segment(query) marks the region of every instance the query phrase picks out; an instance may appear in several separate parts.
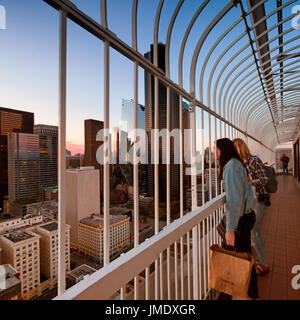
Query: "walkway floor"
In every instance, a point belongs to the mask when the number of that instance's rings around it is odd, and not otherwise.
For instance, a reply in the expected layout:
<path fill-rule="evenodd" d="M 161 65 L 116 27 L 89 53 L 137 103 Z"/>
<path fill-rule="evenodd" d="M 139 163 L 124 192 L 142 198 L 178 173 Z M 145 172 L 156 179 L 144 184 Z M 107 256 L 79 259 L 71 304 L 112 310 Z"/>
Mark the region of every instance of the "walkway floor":
<path fill-rule="evenodd" d="M 295 179 L 291 176 L 279 176 L 278 179 L 279 184 L 277 193 L 271 197 L 272 205 L 267 209 L 261 225 L 261 229 L 265 245 L 265 249 L 268 261 L 272 269 L 268 275 L 258 277 L 259 281 L 259 291 L 260 299 L 265 300 L 300 300 L 300 290 L 293 289 L 291 284 L 292 278 L 296 275 L 291 273 L 292 269 L 294 265 L 300 265 L 300 190 L 297 188 Z"/>

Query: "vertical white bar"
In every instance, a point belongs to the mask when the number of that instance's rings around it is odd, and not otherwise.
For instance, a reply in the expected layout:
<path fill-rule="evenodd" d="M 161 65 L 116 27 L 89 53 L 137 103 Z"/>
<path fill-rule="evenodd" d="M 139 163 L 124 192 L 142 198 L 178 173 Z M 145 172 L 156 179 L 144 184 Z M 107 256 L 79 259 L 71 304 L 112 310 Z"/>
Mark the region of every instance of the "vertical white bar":
<path fill-rule="evenodd" d="M 107 28 L 107 9 L 106 0 L 100 0 L 100 8 L 101 18 L 100 16 L 101 20 L 101 25 L 106 28 Z"/>
<path fill-rule="evenodd" d="M 178 300 L 178 251 L 177 240 L 174 244 L 174 269 L 175 275 L 174 279 L 175 283 L 175 300 Z"/>
<path fill-rule="evenodd" d="M 149 300 L 150 298 L 150 271 L 148 266 L 145 271 L 145 300 Z"/>
<path fill-rule="evenodd" d="M 126 286 L 122 287 L 121 286 L 120 293 L 120 300 L 124 300 L 125 296 L 126 288 L 125 290 Z"/>
<path fill-rule="evenodd" d="M 184 132 L 183 123 L 183 112 L 182 97 L 180 94 L 179 99 L 179 118 L 180 140 L 180 144 L 179 148 L 180 154 L 180 217 L 183 217 L 184 205 L 184 166 L 183 160 L 184 162 L 183 156 L 184 152 L 183 151 L 184 146 L 183 145 Z M 180 267 L 181 273 L 180 277 L 181 281 L 181 298 L 183 301 L 184 297 L 184 274 L 183 270 L 184 266 L 184 260 L 183 253 L 184 255 L 183 244 L 183 237 L 181 237 L 180 242 Z"/>
<path fill-rule="evenodd" d="M 217 150 L 216 146 L 216 142 L 218 138 L 218 122 L 216 117 L 214 117 L 215 121 L 215 132 L 214 149 L 214 153 L 215 151 L 214 158 L 214 164 L 215 168 L 214 172 L 215 176 L 215 194 L 216 198 L 219 194 L 218 185 L 218 172 L 217 167 L 216 150 Z M 216 230 L 216 214 L 214 214 L 214 222 L 213 220 L 214 227 L 215 232 Z M 214 233 L 214 243 L 216 243 L 216 233 Z"/>
<path fill-rule="evenodd" d="M 137 137 L 135 134 L 134 139 L 134 143 L 133 148 L 134 152 L 133 177 L 133 187 L 134 209 L 134 247 L 137 247 L 139 243 L 139 190 L 138 183 L 139 185 L 138 176 L 137 150 L 136 145 L 137 141 Z M 133 127 L 136 134 L 136 130 L 138 127 L 138 65 L 136 61 L 134 64 L 134 102 L 133 123 Z M 134 300 L 139 300 L 139 279 L 138 274 L 134 279 Z"/>
<path fill-rule="evenodd" d="M 217 243 L 216 242 L 216 215 L 217 211 L 214 211 L 213 216 L 213 244 Z"/>
<path fill-rule="evenodd" d="M 202 245 L 203 243 L 203 261 L 204 269 L 203 267 L 204 285 L 204 296 L 206 295 L 207 291 L 207 274 L 206 253 L 206 241 L 207 237 L 206 230 L 206 220 L 205 218 L 202 222 L 202 226 L 203 240 Z"/>
<path fill-rule="evenodd" d="M 171 216 L 170 207 L 170 186 L 171 186 L 170 182 L 171 178 L 170 171 L 170 131 L 171 127 L 170 126 L 170 121 L 171 99 L 170 98 L 171 92 L 169 85 L 167 88 L 167 137 L 166 150 L 167 156 L 166 175 L 166 179 L 167 179 L 166 183 L 167 209 L 167 225 L 171 224 L 170 223 Z M 169 301 L 171 299 L 170 294 L 171 296 L 170 285 L 171 287 L 170 270 L 170 248 L 168 248 L 167 251 L 167 267 L 168 271 L 167 278 L 168 293 L 168 297 Z"/>
<path fill-rule="evenodd" d="M 109 263 L 110 253 L 110 231 L 109 220 L 110 192 L 109 169 L 110 166 L 109 161 L 109 152 L 104 154 L 104 163 L 103 167 L 104 173 L 104 196 L 103 194 L 104 200 L 104 267 Z M 109 121 L 110 99 L 109 94 L 110 96 L 110 56 L 109 52 L 110 48 L 108 41 L 105 41 L 104 44 L 104 127 L 106 134 L 105 139 L 109 139 L 109 128 L 110 126 Z"/>
<path fill-rule="evenodd" d="M 159 267 L 160 273 L 160 299 L 163 300 L 164 298 L 163 281 L 163 253 L 160 253 L 159 261 L 160 263 L 160 269 Z"/>
<path fill-rule="evenodd" d="M 191 300 L 191 276 L 190 259 L 190 232 L 188 232 L 187 235 L 187 261 L 188 277 L 188 300 Z"/>
<path fill-rule="evenodd" d="M 67 61 L 67 13 L 61 10 L 59 11 L 60 17 L 60 30 L 59 63 L 59 118 L 58 157 L 58 253 L 58 295 L 61 295 L 66 289 L 66 260 L 65 256 L 66 250 L 65 251 L 66 235 L 66 205 L 65 207 L 66 199 L 65 171 L 66 169 L 66 83 Z"/>
<path fill-rule="evenodd" d="M 207 255 L 208 259 L 207 260 L 208 264 L 207 262 L 208 268 L 208 278 L 209 276 L 209 267 L 210 263 L 209 254 L 209 249 L 212 244 L 212 216 L 211 214 L 208 218 L 208 230 L 209 234 L 208 232 L 209 238 L 208 238 Z"/>
<path fill-rule="evenodd" d="M 167 169 L 166 176 L 166 180 L 167 178 L 166 184 L 166 188 L 167 188 L 166 192 L 167 198 L 167 225 L 171 224 L 170 223 L 170 178 L 171 180 L 170 171 L 170 162 L 171 158 L 170 153 L 170 133 L 171 129 L 170 122 L 170 109 L 171 99 L 170 94 L 171 96 L 171 90 L 169 86 L 167 88 L 167 141 L 166 146 L 167 160 L 166 171 Z"/>
<path fill-rule="evenodd" d="M 218 211 L 218 216 L 217 214 L 218 219 L 217 222 L 217 226 L 220 222 L 221 220 L 221 215 L 222 207 L 220 207 L 220 209 Z M 217 232 L 217 236 L 218 242 L 217 242 L 220 246 L 221 242 L 220 239 L 221 239 L 219 235 L 218 234 Z"/>
<path fill-rule="evenodd" d="M 196 163 L 196 125 L 195 108 L 195 104 L 193 100 L 192 107 L 190 113 L 191 133 L 192 137 L 191 138 L 191 176 L 192 198 L 192 210 L 196 209 L 197 205 L 198 205 L 197 200 L 197 186 Z M 192 229 L 193 259 L 193 299 L 198 301 L 199 293 L 199 283 L 198 279 L 199 275 L 198 258 L 198 239 L 197 226 Z"/>
<path fill-rule="evenodd" d="M 167 288 L 168 296 L 168 300 L 171 300 L 171 286 L 170 269 L 170 247 L 168 247 L 167 250 Z"/>
<path fill-rule="evenodd" d="M 199 238 L 198 250 L 199 266 L 199 298 L 201 301 L 202 295 L 202 267 L 201 250 L 201 223 L 197 225 Z"/>
<path fill-rule="evenodd" d="M 212 198 L 212 175 L 211 154 L 212 147 L 211 138 L 211 114 L 207 115 L 209 116 L 209 200 L 213 199 Z"/>
<path fill-rule="evenodd" d="M 212 132 L 211 127 L 212 119 L 210 113 L 209 116 L 209 200 L 213 199 L 212 198 L 212 165 L 211 161 L 212 161 L 211 157 L 212 143 L 211 138 L 212 140 Z M 208 241 L 209 245 L 207 246 L 210 246 L 212 241 L 212 216 L 211 214 L 208 218 L 208 226 L 207 230 L 208 236 Z M 207 260 L 208 269 L 208 273 L 209 271 L 209 257 Z M 207 272 L 208 276 L 209 276 L 209 272 L 208 274 Z"/>
<path fill-rule="evenodd" d="M 205 198 L 205 160 L 204 143 L 205 145 L 204 136 L 204 127 L 205 129 L 204 120 L 204 112 L 202 108 L 201 110 L 201 121 L 202 133 L 201 142 L 202 160 L 202 165 L 202 183 L 201 188 L 202 186 L 202 205 L 204 204 L 206 199 Z"/>
<path fill-rule="evenodd" d="M 180 267 L 181 275 L 180 273 L 181 285 L 181 300 L 184 300 L 184 262 L 183 258 L 184 252 L 183 241 L 183 237 L 181 237 L 180 242 Z"/>
<path fill-rule="evenodd" d="M 155 101 L 155 125 L 154 123 L 155 131 L 155 135 L 154 152 L 155 156 L 154 173 L 155 191 L 154 189 L 155 212 L 155 234 L 159 234 L 159 138 L 158 134 L 159 126 L 159 80 L 155 75 L 155 95 L 154 93 Z M 155 262 L 155 300 L 159 300 L 159 280 L 158 259 L 156 259 Z"/>
<path fill-rule="evenodd" d="M 214 155 L 215 172 L 215 196 L 217 196 L 219 195 L 218 188 L 218 175 L 217 162 L 216 155 L 215 153 Z M 217 120 L 215 117 L 215 134 L 214 149 L 216 154 L 216 142 L 217 141 L 219 137 L 218 136 L 217 124 Z"/>

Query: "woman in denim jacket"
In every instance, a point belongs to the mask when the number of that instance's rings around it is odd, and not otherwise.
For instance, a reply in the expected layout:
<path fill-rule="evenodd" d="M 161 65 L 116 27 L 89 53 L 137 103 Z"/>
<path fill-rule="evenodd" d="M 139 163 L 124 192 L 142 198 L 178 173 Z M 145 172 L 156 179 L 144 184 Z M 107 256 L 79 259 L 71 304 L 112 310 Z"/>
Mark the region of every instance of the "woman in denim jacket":
<path fill-rule="evenodd" d="M 217 140 L 216 145 L 216 157 L 219 162 L 219 168 L 220 176 L 223 180 L 226 194 L 226 230 L 224 247 L 239 252 L 244 252 L 251 253 L 251 230 L 255 222 L 255 202 L 251 185 L 248 178 L 247 171 L 236 150 L 231 140 L 225 138 Z M 257 277 L 256 275 L 255 268 L 253 266 L 248 294 L 250 299 L 258 299 Z"/>
<path fill-rule="evenodd" d="M 269 181 L 269 179 L 266 173 L 264 168 L 263 163 L 260 158 L 251 154 L 249 149 L 245 142 L 241 139 L 234 139 L 233 143 L 238 153 L 246 167 L 249 174 L 251 178 L 252 185 L 255 189 L 256 199 L 256 221 L 254 226 L 251 232 L 251 238 L 252 244 L 258 256 L 258 259 L 255 264 L 255 267 L 257 275 L 264 275 L 270 271 L 270 267 L 268 263 L 264 248 L 264 244 L 261 233 L 260 228 L 260 224 L 262 220 L 266 210 L 269 201 L 269 197 L 265 187 Z"/>

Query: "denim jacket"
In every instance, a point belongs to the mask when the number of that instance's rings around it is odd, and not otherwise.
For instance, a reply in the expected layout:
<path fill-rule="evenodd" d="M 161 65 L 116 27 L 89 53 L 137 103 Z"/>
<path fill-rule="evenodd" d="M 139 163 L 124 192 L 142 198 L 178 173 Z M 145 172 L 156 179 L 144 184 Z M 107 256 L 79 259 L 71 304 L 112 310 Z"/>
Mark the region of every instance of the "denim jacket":
<path fill-rule="evenodd" d="M 253 194 L 251 183 L 248 181 L 247 172 L 245 168 L 241 162 L 233 158 L 225 166 L 223 172 L 224 187 L 226 194 L 226 231 L 231 232 L 235 231 L 237 227 L 239 219 L 243 214 L 244 208 L 246 212 L 247 211 L 255 208 L 255 200 Z"/>

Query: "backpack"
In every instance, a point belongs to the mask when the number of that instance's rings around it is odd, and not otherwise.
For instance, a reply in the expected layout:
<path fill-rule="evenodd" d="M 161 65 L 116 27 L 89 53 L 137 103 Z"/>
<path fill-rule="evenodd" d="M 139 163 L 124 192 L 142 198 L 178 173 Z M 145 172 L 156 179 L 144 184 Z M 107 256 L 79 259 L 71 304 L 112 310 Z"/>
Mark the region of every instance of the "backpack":
<path fill-rule="evenodd" d="M 286 156 L 285 159 L 285 163 L 289 163 L 289 157 Z"/>
<path fill-rule="evenodd" d="M 265 171 L 268 178 L 269 178 L 269 182 L 267 184 L 265 188 L 268 193 L 276 193 L 278 185 L 278 181 L 276 179 L 275 169 L 272 167 L 268 166 L 264 166 Z"/>
<path fill-rule="evenodd" d="M 282 156 L 280 160 L 284 163 L 289 163 L 289 156 L 288 158 L 285 154 L 284 156 Z"/>

